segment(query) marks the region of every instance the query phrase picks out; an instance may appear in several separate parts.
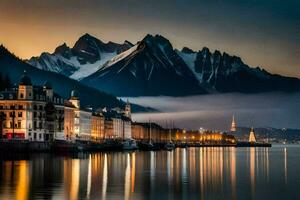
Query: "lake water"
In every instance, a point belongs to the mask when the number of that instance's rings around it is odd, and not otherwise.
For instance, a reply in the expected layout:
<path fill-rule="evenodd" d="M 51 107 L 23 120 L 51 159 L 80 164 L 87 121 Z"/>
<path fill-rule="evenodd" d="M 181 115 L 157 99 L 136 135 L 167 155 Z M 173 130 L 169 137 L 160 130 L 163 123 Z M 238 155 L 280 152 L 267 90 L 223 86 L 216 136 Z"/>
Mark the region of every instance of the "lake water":
<path fill-rule="evenodd" d="M 171 152 L 167 151 L 147 152 L 114 152 L 68 155 L 34 154 L 28 155 L 2 156 L 0 163 L 0 200 L 15 199 L 300 199 L 300 146 L 275 146 L 271 148 L 197 148 L 177 149 Z"/>

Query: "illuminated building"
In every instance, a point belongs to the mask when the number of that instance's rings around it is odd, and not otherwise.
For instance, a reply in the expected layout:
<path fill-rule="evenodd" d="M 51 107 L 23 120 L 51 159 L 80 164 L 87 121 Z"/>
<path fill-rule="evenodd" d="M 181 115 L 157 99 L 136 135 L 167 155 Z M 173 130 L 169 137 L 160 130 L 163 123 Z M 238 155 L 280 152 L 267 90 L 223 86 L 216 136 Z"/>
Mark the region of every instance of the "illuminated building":
<path fill-rule="evenodd" d="M 256 139 L 253 127 L 252 126 L 249 137 L 249 142 L 252 143 L 256 143 Z"/>
<path fill-rule="evenodd" d="M 104 137 L 105 139 L 112 138 L 113 138 L 114 131 L 113 126 L 113 120 L 111 118 L 107 117 L 105 117 L 104 124 L 104 132 L 105 136 Z"/>
<path fill-rule="evenodd" d="M 104 124 L 105 128 L 105 138 L 125 139 L 133 138 L 132 137 L 131 119 L 125 116 L 125 112 L 119 108 L 115 108 L 104 112 L 103 113 L 104 117 L 105 115 L 105 120 Z"/>
<path fill-rule="evenodd" d="M 75 108 L 71 102 L 67 101 L 65 101 L 64 108 L 64 131 L 65 139 L 68 140 L 75 140 L 76 137 L 74 131 L 74 124 L 75 114 L 74 110 Z"/>
<path fill-rule="evenodd" d="M 71 93 L 71 98 L 68 100 L 71 104 L 73 106 L 74 118 L 73 128 L 74 134 L 76 139 L 79 140 L 84 140 L 86 141 L 91 140 L 91 124 L 92 110 L 90 109 L 82 109 L 80 106 L 80 101 L 79 96 L 76 90 L 73 90 Z M 73 120 L 73 119 L 69 119 L 72 120 Z M 72 123 L 71 121 L 70 124 Z"/>
<path fill-rule="evenodd" d="M 0 111 L 3 117 L 2 126 L 3 124 L 2 136 L 7 139 L 26 139 L 32 141 L 51 141 L 57 138 L 63 137 L 64 121 L 64 101 L 58 94 L 54 93 L 50 83 L 46 82 L 43 87 L 33 85 L 30 78 L 27 76 L 26 72 L 24 72 L 17 87 L 4 91 L 0 93 Z"/>
<path fill-rule="evenodd" d="M 124 139 L 128 139 L 132 138 L 132 134 L 131 121 L 129 118 L 123 118 L 122 121 L 123 121 L 123 125 L 124 129 L 123 128 L 124 133 L 123 137 Z"/>
<path fill-rule="evenodd" d="M 234 116 L 233 115 L 231 127 L 230 131 L 233 132 L 237 131 L 236 130 L 236 124 Z"/>
<path fill-rule="evenodd" d="M 122 119 L 119 117 L 116 116 L 112 118 L 113 122 L 113 136 L 114 138 L 118 138 L 121 139 L 123 137 L 123 133 L 124 129 Z"/>
<path fill-rule="evenodd" d="M 91 137 L 93 141 L 98 141 L 104 139 L 105 134 L 104 133 L 104 126 L 105 128 L 104 121 L 104 116 L 102 114 L 94 113 L 91 117 Z"/>

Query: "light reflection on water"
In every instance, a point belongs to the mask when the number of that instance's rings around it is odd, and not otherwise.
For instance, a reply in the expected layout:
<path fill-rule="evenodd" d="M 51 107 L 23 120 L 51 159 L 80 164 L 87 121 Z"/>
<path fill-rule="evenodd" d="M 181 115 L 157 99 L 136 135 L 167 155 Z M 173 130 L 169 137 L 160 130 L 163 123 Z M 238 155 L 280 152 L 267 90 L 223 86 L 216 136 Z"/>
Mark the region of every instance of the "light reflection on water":
<path fill-rule="evenodd" d="M 298 172 L 300 165 L 300 146 L 276 146 L 271 148 L 197 148 L 177 149 L 171 152 L 167 151 L 147 152 L 113 152 L 57 156 L 49 154 L 39 154 L 12 156 L 2 156 L 0 163 L 0 199 L 134 199 L 264 199 L 268 198 L 275 199 L 299 199 L 298 188 L 300 184 L 300 176 Z"/>

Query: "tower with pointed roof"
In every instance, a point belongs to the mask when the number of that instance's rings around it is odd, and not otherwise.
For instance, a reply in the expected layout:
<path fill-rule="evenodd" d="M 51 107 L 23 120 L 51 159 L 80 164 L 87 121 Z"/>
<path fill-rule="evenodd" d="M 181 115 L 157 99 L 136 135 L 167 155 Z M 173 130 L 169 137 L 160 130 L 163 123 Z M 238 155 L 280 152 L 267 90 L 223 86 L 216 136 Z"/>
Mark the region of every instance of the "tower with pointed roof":
<path fill-rule="evenodd" d="M 29 76 L 27 76 L 27 72 L 24 70 L 23 74 L 20 79 L 18 89 L 18 99 L 31 100 L 33 99 L 33 87 L 32 82 Z"/>
<path fill-rule="evenodd" d="M 80 109 L 80 103 L 79 96 L 76 90 L 72 90 L 71 93 L 71 97 L 69 101 L 70 102 L 74 105 L 73 106 L 79 109 Z"/>
<path fill-rule="evenodd" d="M 232 121 L 230 132 L 231 130 L 231 132 L 235 132 L 236 130 L 236 124 L 234 115 L 233 114 Z"/>
<path fill-rule="evenodd" d="M 128 99 L 127 98 L 127 102 L 125 106 L 125 116 L 129 118 L 130 120 L 131 118 L 131 106 Z"/>
<path fill-rule="evenodd" d="M 256 138 L 255 133 L 253 127 L 252 127 L 250 131 L 249 140 L 250 143 L 256 143 Z"/>

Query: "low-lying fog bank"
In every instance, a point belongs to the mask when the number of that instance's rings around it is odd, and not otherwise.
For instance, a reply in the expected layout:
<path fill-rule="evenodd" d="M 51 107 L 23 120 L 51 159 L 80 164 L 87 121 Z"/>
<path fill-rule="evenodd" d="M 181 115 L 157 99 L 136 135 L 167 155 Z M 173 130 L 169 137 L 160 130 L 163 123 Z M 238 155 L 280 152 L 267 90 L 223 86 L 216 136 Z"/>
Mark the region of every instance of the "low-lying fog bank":
<path fill-rule="evenodd" d="M 151 107 L 162 111 L 159 113 L 143 113 L 133 114 L 133 121 L 147 121 L 151 120 L 159 123 L 165 126 L 165 120 L 173 120 L 177 127 L 192 129 L 198 129 L 201 127 L 212 129 L 226 130 L 230 127 L 232 115 L 235 115 L 238 126 L 270 127 L 281 128 L 300 128 L 300 93 L 289 94 L 285 93 L 266 93 L 262 94 L 222 94 L 206 95 L 182 97 L 146 97 L 128 98 L 133 103 Z"/>

